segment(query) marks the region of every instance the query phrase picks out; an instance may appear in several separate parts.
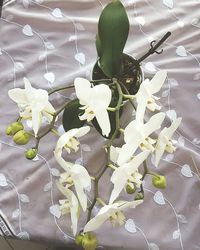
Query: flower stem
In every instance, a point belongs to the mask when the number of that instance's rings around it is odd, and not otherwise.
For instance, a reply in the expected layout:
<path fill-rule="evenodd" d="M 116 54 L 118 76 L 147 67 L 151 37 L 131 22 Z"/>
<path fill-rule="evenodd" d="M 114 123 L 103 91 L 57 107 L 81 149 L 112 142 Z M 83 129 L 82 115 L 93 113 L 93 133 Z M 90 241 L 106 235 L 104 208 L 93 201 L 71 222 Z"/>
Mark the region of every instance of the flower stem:
<path fill-rule="evenodd" d="M 52 90 L 48 92 L 48 95 L 50 95 L 56 92 L 61 91 L 67 89 L 75 88 L 74 87 L 74 85 L 70 85 L 70 86 L 58 88 Z"/>
<path fill-rule="evenodd" d="M 38 149 L 40 141 L 43 137 L 44 137 L 50 132 L 54 129 L 54 127 L 56 120 L 57 116 L 63 111 L 68 104 L 68 102 L 65 103 L 56 111 L 57 112 L 53 114 L 53 118 L 48 129 L 49 130 L 47 130 L 42 134 L 36 138 L 36 144 L 34 148 L 37 149 Z"/>
<path fill-rule="evenodd" d="M 120 83 L 121 86 L 125 92 L 125 95 L 131 96 L 128 90 L 125 85 L 121 82 Z M 135 111 L 136 109 L 135 105 L 132 99 L 128 99 L 128 100 L 133 107 Z"/>
<path fill-rule="evenodd" d="M 112 82 L 112 79 L 100 79 L 98 80 L 91 80 L 90 83 L 94 83 L 105 82 Z"/>
<path fill-rule="evenodd" d="M 89 208 L 88 206 L 88 211 L 87 222 L 90 220 L 92 211 L 96 203 L 97 199 L 99 196 L 98 184 L 100 179 L 108 168 L 109 168 L 110 160 L 110 147 L 112 146 L 113 142 L 118 134 L 120 130 L 120 108 L 123 101 L 123 93 L 120 85 L 118 81 L 114 77 L 113 82 L 115 84 L 118 91 L 119 97 L 117 104 L 115 108 L 116 112 L 115 110 L 116 127 L 114 132 L 111 138 L 108 142 L 106 146 L 107 150 L 107 162 L 102 170 L 96 178 L 95 176 L 94 193 L 94 198 Z"/>

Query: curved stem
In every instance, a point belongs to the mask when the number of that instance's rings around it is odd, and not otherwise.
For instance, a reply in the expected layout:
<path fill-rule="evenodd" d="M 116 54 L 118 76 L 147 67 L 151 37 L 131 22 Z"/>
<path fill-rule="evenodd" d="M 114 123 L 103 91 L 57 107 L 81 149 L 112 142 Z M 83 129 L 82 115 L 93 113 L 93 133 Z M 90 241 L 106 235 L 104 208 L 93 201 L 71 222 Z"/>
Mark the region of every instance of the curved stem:
<path fill-rule="evenodd" d="M 39 145 L 41 139 L 47 135 L 47 134 L 53 130 L 56 120 L 57 116 L 63 111 L 68 104 L 68 102 L 65 102 L 67 103 L 63 103 L 65 104 L 63 105 L 57 110 L 55 114 L 53 114 L 53 118 L 48 129 L 49 130 L 47 130 L 42 134 L 36 138 L 37 142 L 36 140 L 36 144 L 34 148 L 37 149 L 38 149 Z"/>
<path fill-rule="evenodd" d="M 74 85 L 70 85 L 72 86 L 63 87 L 54 89 L 48 92 L 48 95 L 50 95 L 54 93 L 62 90 L 74 88 Z"/>
<path fill-rule="evenodd" d="M 117 80 L 118 79 L 113 79 L 113 84 L 114 82 L 116 86 L 118 91 L 119 97 L 118 102 L 115 108 L 116 110 L 115 114 L 116 122 L 116 127 L 114 132 L 111 138 L 108 142 L 106 146 L 107 150 L 107 163 L 97 177 L 95 177 L 94 183 L 95 181 L 94 192 L 94 198 L 92 202 L 92 203 L 88 209 L 87 223 L 90 220 L 92 211 L 96 203 L 98 196 L 99 198 L 98 184 L 100 179 L 108 168 L 109 168 L 110 160 L 110 148 L 113 143 L 113 142 L 117 135 L 120 131 L 120 110 L 121 104 L 123 101 L 123 93 L 121 89 L 121 87 Z"/>

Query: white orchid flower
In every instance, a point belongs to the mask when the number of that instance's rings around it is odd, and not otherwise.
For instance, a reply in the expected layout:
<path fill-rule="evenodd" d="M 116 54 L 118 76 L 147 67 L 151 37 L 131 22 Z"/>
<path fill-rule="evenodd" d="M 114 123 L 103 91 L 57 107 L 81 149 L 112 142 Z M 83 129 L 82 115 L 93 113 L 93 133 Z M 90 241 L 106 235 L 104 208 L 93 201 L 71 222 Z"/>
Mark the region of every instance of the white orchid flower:
<path fill-rule="evenodd" d="M 59 183 L 57 183 L 58 188 L 60 191 L 67 199 L 58 201 L 60 202 L 60 209 L 62 214 L 70 213 L 71 215 L 71 219 L 73 235 L 75 236 L 77 232 L 77 228 L 79 213 L 79 205 L 78 201 L 76 197 L 72 191 L 64 187 Z"/>
<path fill-rule="evenodd" d="M 141 146 L 141 149 L 145 149 L 153 151 L 155 147 L 151 146 L 157 141 L 151 139 L 149 136 L 150 135 L 157 130 L 160 129 L 162 123 L 165 117 L 165 113 L 161 112 L 160 113 L 153 115 L 147 123 L 140 122 L 139 120 L 135 120 L 129 123 L 127 127 L 125 128 L 124 133 L 124 139 L 125 143 L 122 147 L 120 151 L 119 156 L 117 161 L 118 165 L 120 165 L 130 160 L 131 156 L 132 156 L 139 146 Z"/>
<path fill-rule="evenodd" d="M 112 223 L 114 226 L 117 222 L 121 225 L 124 224 L 125 220 L 125 217 L 123 213 L 121 212 L 123 211 L 127 208 L 135 208 L 135 207 L 143 202 L 142 200 L 137 200 L 139 201 L 132 201 L 130 202 L 126 201 L 122 201 L 114 203 L 109 205 L 105 205 L 105 206 L 101 208 L 97 215 L 93 218 L 85 225 L 84 230 L 85 233 L 88 232 L 97 230 L 105 221 L 109 219 Z"/>
<path fill-rule="evenodd" d="M 76 139 L 85 135 L 90 131 L 90 127 L 88 126 L 84 126 L 84 127 L 72 129 L 60 136 L 58 140 L 56 145 L 55 152 L 60 156 L 62 155 L 62 151 L 64 147 L 66 149 L 69 154 L 71 151 L 72 150 L 76 152 L 78 151 L 80 142 Z"/>
<path fill-rule="evenodd" d="M 152 79 L 150 82 L 149 79 L 144 80 L 140 86 L 139 90 L 135 96 L 138 104 L 137 108 L 138 112 L 137 113 L 138 117 L 142 122 L 143 120 L 143 119 L 146 107 L 151 111 L 160 110 L 161 108 L 155 101 L 159 99 L 159 98 L 153 95 L 158 92 L 159 92 L 161 88 L 164 83 L 167 76 L 167 71 L 163 70 L 159 70 Z"/>
<path fill-rule="evenodd" d="M 84 120 L 91 121 L 95 116 L 104 136 L 108 136 L 110 132 L 111 129 L 109 117 L 107 109 L 111 101 L 112 94 L 110 89 L 107 85 L 103 84 L 101 84 L 94 86 L 87 80 L 83 78 L 76 78 L 74 84 L 77 97 L 79 100 L 81 105 L 83 105 L 82 109 L 86 111 L 84 113 L 81 117 L 80 115 L 80 120 Z"/>
<path fill-rule="evenodd" d="M 111 181 L 114 185 L 114 189 L 113 189 L 110 197 L 109 204 L 112 204 L 119 195 L 120 193 L 123 189 L 128 183 L 128 182 L 135 183 L 137 187 L 141 187 L 140 186 L 142 183 L 141 179 L 142 177 L 138 170 L 139 166 L 146 160 L 149 155 L 151 151 L 150 150 L 146 150 L 142 152 L 133 157 L 130 161 L 121 165 L 120 167 L 116 168 L 111 177 Z M 114 147 L 111 152 L 113 152 L 114 154 Z M 115 153 L 116 154 L 117 154 L 117 150 Z"/>
<path fill-rule="evenodd" d="M 87 207 L 87 196 L 85 192 L 85 189 L 90 189 L 91 187 L 91 179 L 89 174 L 86 169 L 82 166 L 78 164 L 74 164 L 69 162 L 67 162 L 59 155 L 55 152 L 54 153 L 57 163 L 67 172 L 62 173 L 60 176 L 59 183 L 65 186 L 65 188 L 69 188 L 70 186 L 74 185 L 79 201 L 84 211 L 86 211 Z"/>
<path fill-rule="evenodd" d="M 163 154 L 164 154 L 164 151 L 166 151 L 169 153 L 173 153 L 176 149 L 174 145 L 173 144 L 173 140 L 172 142 L 171 138 L 176 130 L 179 126 L 181 122 L 182 118 L 178 118 L 172 122 L 171 126 L 167 128 L 167 127 L 164 128 L 159 135 L 157 143 L 155 149 L 155 166 L 157 167 Z"/>
<path fill-rule="evenodd" d="M 42 122 L 42 116 L 45 116 L 48 120 L 50 122 L 52 121 L 55 110 L 52 105 L 48 100 L 48 92 L 45 90 L 40 89 L 36 89 L 31 86 L 31 84 L 27 78 L 24 78 L 25 89 L 17 88 L 12 89 L 7 92 L 9 96 L 13 101 L 17 103 L 20 109 L 20 116 L 24 119 L 32 119 L 33 129 L 36 137 Z"/>

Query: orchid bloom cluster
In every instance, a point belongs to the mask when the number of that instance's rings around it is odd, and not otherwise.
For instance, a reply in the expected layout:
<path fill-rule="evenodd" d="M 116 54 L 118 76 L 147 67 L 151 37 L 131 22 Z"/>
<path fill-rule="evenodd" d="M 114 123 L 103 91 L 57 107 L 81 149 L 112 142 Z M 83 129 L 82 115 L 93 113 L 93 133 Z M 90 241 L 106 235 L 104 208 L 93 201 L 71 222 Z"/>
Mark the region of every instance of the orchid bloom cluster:
<path fill-rule="evenodd" d="M 148 174 L 153 175 L 152 184 L 158 188 L 163 188 L 167 185 L 164 177 L 148 170 L 147 165 L 147 159 L 152 153 L 155 157 L 155 166 L 157 167 L 165 151 L 171 153 L 175 151 L 175 141 L 171 139 L 175 131 L 181 123 L 181 118 L 175 119 L 169 127 L 165 127 L 159 132 L 162 124 L 165 118 L 165 112 L 160 112 L 161 106 L 156 102 L 159 98 L 153 95 L 159 92 L 165 80 L 167 75 L 166 71 L 162 70 L 156 73 L 152 80 L 147 79 L 142 82 L 136 95 L 128 95 L 123 92 L 123 87 L 117 79 L 112 79 L 112 84 L 100 83 L 95 84 L 83 78 L 75 78 L 74 85 L 76 95 L 79 101 L 81 114 L 78 119 L 86 122 L 84 126 L 71 129 L 60 136 L 55 147 L 54 154 L 57 163 L 63 170 L 57 182 L 57 186 L 64 198 L 59 200 L 60 208 L 62 215 L 70 213 L 73 236 L 77 236 L 78 245 L 81 241 L 84 248 L 84 236 L 96 230 L 103 225 L 104 222 L 108 220 L 114 225 L 122 225 L 125 221 L 124 211 L 128 208 L 134 208 L 143 202 L 144 195 L 143 186 L 144 179 Z M 8 91 L 9 97 L 19 106 L 19 117 L 17 121 L 9 126 L 6 133 L 13 136 L 13 140 L 19 144 L 27 144 L 24 136 L 20 141 L 20 139 L 26 132 L 23 126 L 23 120 L 27 119 L 32 120 L 34 135 L 37 141 L 36 146 L 26 152 L 26 157 L 31 160 L 36 156 L 40 140 L 49 132 L 55 133 L 55 122 L 58 115 L 67 105 L 56 111 L 48 99 L 49 95 L 47 91 L 33 88 L 28 79 L 24 78 L 25 89 L 16 88 Z M 108 159 L 106 165 L 98 176 L 91 176 L 85 166 L 71 162 L 66 160 L 68 154 L 75 154 L 79 149 L 81 137 L 85 136 L 90 132 L 94 118 L 101 129 L 102 135 L 107 138 L 104 148 Z M 113 172 L 110 180 L 113 186 L 107 205 L 101 196 L 99 198 L 98 188 L 99 180 L 108 168 L 112 168 Z M 122 128 L 120 122 L 120 109 L 125 107 L 126 102 L 130 102 L 135 107 L 135 116 L 125 128 Z M 81 211 L 88 213 L 87 220 L 82 232 L 78 233 L 78 221 Z M 50 124 L 50 129 L 40 135 L 39 131 L 42 124 L 42 117 L 46 117 Z M 109 113 L 115 112 L 116 128 L 112 135 L 108 138 L 111 132 L 111 125 Z M 92 185 L 94 181 L 95 192 L 92 204 L 88 204 L 87 192 L 91 191 Z M 110 107 L 113 96 L 112 87 L 118 92 L 118 102 L 116 107 Z M 124 141 L 120 147 L 115 147 L 115 140 L 119 132 Z M 97 214 L 92 218 L 92 211 L 97 201 L 102 207 Z M 123 190 L 130 194 L 131 200 L 121 200 L 120 195 Z M 148 109 L 151 112 L 155 112 L 148 121 L 145 118 Z M 144 171 L 142 172 L 140 168 L 144 164 Z"/>

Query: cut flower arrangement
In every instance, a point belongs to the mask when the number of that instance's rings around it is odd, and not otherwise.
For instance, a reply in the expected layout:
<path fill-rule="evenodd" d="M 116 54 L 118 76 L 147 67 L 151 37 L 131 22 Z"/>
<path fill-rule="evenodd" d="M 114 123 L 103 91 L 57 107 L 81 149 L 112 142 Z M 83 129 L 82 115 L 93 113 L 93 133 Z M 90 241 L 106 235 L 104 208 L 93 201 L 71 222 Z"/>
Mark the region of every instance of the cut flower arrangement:
<path fill-rule="evenodd" d="M 15 143 L 21 145 L 27 144 L 31 136 L 35 138 L 36 143 L 33 147 L 27 150 L 25 154 L 26 158 L 31 160 L 35 158 L 38 152 L 41 139 L 51 132 L 59 136 L 54 152 L 54 156 L 58 164 L 63 170 L 57 182 L 57 187 L 63 197 L 59 202 L 62 215 L 66 214 L 70 215 L 72 232 L 75 237 L 76 244 L 87 250 L 93 250 L 98 246 L 98 241 L 94 231 L 102 227 L 104 222 L 108 220 L 115 226 L 124 224 L 125 220 L 124 210 L 136 208 L 143 202 L 144 198 L 143 184 L 146 177 L 151 176 L 153 186 L 163 189 L 168 185 L 165 177 L 149 170 L 147 163 L 147 159 L 150 155 L 154 155 L 156 168 L 165 152 L 173 153 L 176 149 L 175 142 L 172 138 L 175 131 L 181 123 L 181 118 L 175 119 L 169 127 L 161 127 L 165 118 L 165 113 L 161 111 L 161 107 L 158 103 L 159 97 L 154 95 L 161 90 L 168 73 L 164 70 L 158 71 L 151 80 L 144 78 L 139 64 L 153 53 L 162 54 L 156 50 L 171 35 L 170 31 L 157 43 L 153 41 L 148 52 L 137 60 L 128 55 L 123 53 L 129 32 L 129 22 L 125 8 L 119 0 L 113 0 L 103 10 L 98 21 L 98 32 L 96 36 L 96 45 L 98 58 L 92 72 L 92 81 L 80 77 L 76 78 L 73 85 L 67 86 L 49 91 L 34 88 L 28 79 L 24 77 L 24 89 L 16 88 L 9 90 L 8 95 L 19 107 L 19 118 L 7 127 L 6 131 L 7 135 L 12 136 Z M 94 128 L 105 140 L 104 148 L 106 159 L 106 163 L 97 176 L 91 176 L 89 169 L 82 165 L 67 161 L 66 154 L 74 154 L 79 150 L 80 144 L 79 138 L 87 135 Z M 76 99 L 66 102 L 57 111 L 49 101 L 49 96 L 56 92 L 71 88 L 75 88 Z M 112 174 L 110 179 L 113 189 L 107 202 L 99 194 L 99 181 L 108 169 L 112 169 Z M 122 114 L 126 112 L 128 103 L 132 106 L 135 115 L 130 117 L 129 122 L 124 128 L 122 124 Z M 65 133 L 60 135 L 55 126 L 55 122 L 61 113 L 63 113 L 63 125 Z M 78 220 L 81 213 L 86 213 L 87 218 L 82 230 L 78 230 Z M 24 130 L 23 121 L 28 119 L 32 121 L 33 133 Z M 44 133 L 39 132 L 44 116 L 49 123 Z M 88 190 L 93 191 L 93 201 L 88 205 Z M 97 202 L 101 207 L 97 214 L 93 217 L 93 210 Z M 121 200 L 120 195 L 124 189 L 127 194 L 127 200 Z M 152 114 L 149 120 L 145 119 L 147 114 Z"/>

